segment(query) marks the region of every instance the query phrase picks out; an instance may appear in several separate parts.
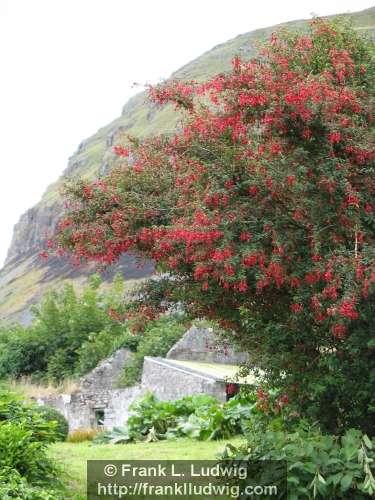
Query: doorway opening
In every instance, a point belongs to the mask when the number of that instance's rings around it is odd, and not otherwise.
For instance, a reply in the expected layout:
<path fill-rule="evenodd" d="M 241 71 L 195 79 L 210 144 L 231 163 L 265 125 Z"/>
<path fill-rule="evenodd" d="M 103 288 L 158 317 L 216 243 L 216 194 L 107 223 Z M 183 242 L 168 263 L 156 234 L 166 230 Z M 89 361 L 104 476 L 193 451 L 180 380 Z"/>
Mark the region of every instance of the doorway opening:
<path fill-rule="evenodd" d="M 95 410 L 94 408 L 95 427 L 99 428 L 103 428 L 104 426 L 105 413 L 104 408 L 96 408 Z"/>

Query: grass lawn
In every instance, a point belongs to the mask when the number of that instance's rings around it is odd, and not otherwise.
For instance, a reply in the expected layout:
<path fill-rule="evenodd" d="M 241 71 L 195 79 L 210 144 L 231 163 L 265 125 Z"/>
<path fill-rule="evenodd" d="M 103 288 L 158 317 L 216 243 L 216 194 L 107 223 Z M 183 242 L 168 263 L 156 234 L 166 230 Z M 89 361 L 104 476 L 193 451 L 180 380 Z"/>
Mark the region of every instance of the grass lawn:
<path fill-rule="evenodd" d="M 180 439 L 147 443 L 108 445 L 93 445 L 89 442 L 77 443 L 56 443 L 50 446 L 49 455 L 62 466 L 64 482 L 68 485 L 68 498 L 76 500 L 86 500 L 86 461 L 90 459 L 97 460 L 137 460 L 150 459 L 171 460 L 186 459 L 190 460 L 207 459 L 215 459 L 221 453 L 228 442 L 238 445 L 244 441 L 240 436 L 226 440 L 220 441 L 208 441 L 204 442 L 187 439 Z"/>

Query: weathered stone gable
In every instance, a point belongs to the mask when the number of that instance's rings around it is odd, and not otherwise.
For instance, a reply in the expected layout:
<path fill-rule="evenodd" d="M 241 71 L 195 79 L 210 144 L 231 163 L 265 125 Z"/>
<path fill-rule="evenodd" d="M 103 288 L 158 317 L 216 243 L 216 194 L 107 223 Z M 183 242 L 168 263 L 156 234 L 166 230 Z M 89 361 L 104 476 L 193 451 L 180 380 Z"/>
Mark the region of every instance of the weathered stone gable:
<path fill-rule="evenodd" d="M 55 398 L 49 398 L 38 399 L 39 403 L 54 407 L 66 417 L 69 423 L 69 431 L 99 427 L 110 428 L 124 424 L 129 414 L 129 406 L 145 392 L 139 384 L 133 387 L 122 389 L 118 388 L 118 383 L 125 367 L 135 355 L 126 349 L 119 349 L 109 358 L 103 361 L 93 370 L 79 381 L 79 389 L 71 394 L 63 394 Z"/>
<path fill-rule="evenodd" d="M 167 359 L 199 361 L 210 363 L 228 364 L 237 365 L 246 362 L 248 356 L 244 353 L 237 352 L 231 347 L 220 343 L 212 328 L 200 328 L 193 325 L 170 350 L 167 355 Z"/>
<path fill-rule="evenodd" d="M 111 390 L 118 387 L 119 381 L 123 373 L 124 367 L 134 358 L 134 354 L 127 349 L 121 348 L 115 352 L 112 356 L 104 360 L 95 368 L 80 380 L 80 386 L 84 392 L 96 392 L 99 390 Z"/>

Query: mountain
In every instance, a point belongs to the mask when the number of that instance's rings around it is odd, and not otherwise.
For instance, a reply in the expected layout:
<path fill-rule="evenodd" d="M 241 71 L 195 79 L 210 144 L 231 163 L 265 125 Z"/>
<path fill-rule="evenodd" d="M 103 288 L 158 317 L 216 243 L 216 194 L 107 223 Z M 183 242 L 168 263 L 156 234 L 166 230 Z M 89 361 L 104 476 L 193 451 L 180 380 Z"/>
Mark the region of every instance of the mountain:
<path fill-rule="evenodd" d="M 47 188 L 40 202 L 23 214 L 15 226 L 12 240 L 4 267 L 0 272 L 0 319 L 8 318 L 28 322 L 31 316 L 29 309 L 48 288 L 59 285 L 68 279 L 81 286 L 92 271 L 92 266 L 73 268 L 67 260 L 53 258 L 43 262 L 39 256 L 46 234 L 51 233 L 54 229 L 63 209 L 60 190 L 65 178 L 77 176 L 89 179 L 103 175 L 110 170 L 115 160 L 111 149 L 121 133 L 130 133 L 139 137 L 162 132 L 168 132 L 176 126 L 178 118 L 171 107 L 159 108 L 148 102 L 146 94 L 142 92 L 131 98 L 123 108 L 121 116 L 81 143 L 76 151 L 70 158 L 66 169 L 58 180 Z M 237 55 L 244 59 L 250 58 L 255 51 L 255 42 L 266 38 L 276 29 L 283 26 L 293 30 L 303 30 L 306 25 L 306 20 L 299 20 L 279 25 L 257 30 L 244 34 L 217 46 L 172 74 L 170 78 L 202 80 L 229 69 L 232 58 Z M 125 255 L 120 262 L 106 271 L 106 279 L 110 279 L 117 272 L 122 272 L 131 286 L 133 280 L 152 274 L 151 264 L 140 268 L 131 256 Z M 368 32 L 375 37 L 375 7 L 349 15 L 356 29 Z"/>

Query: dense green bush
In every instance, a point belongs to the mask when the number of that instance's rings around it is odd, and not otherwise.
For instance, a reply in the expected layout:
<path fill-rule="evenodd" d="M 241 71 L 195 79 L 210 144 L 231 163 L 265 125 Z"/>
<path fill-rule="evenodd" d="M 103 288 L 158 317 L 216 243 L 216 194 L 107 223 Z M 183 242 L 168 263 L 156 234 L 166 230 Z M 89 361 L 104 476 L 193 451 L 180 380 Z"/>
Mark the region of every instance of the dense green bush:
<path fill-rule="evenodd" d="M 37 306 L 33 307 L 34 319 L 31 325 L 26 327 L 19 325 L 7 327 L 3 326 L 0 331 L 0 378 L 30 376 L 34 379 L 58 382 L 65 378 L 80 375 L 94 367 L 101 360 L 113 352 L 122 341 L 122 335 L 126 339 L 129 335 L 124 317 L 115 312 L 123 306 L 124 282 L 117 277 L 111 287 L 101 292 L 99 276 L 94 275 L 79 295 L 71 285 L 67 284 L 60 290 L 48 292 Z"/>
<path fill-rule="evenodd" d="M 95 367 L 103 359 L 109 356 L 123 346 L 137 353 L 134 361 L 124 374 L 123 385 L 128 386 L 138 382 L 142 368 L 144 355 L 164 356 L 186 329 L 186 318 L 180 315 L 167 315 L 157 319 L 152 316 L 133 317 L 128 312 L 133 307 L 133 303 L 124 304 L 124 284 L 121 278 L 117 277 L 111 287 L 100 292 L 100 278 L 95 274 L 80 295 L 70 285 L 66 285 L 60 290 L 47 293 L 38 306 L 34 308 L 35 319 L 29 327 L 18 325 L 0 328 L 0 378 L 30 376 L 33 381 L 59 383 L 64 379 L 83 375 Z"/>
<path fill-rule="evenodd" d="M 36 413 L 39 413 L 43 419 L 47 422 L 56 422 L 55 434 L 56 432 L 56 441 L 65 441 L 67 438 L 69 430 L 69 425 L 65 417 L 58 411 L 52 407 L 48 406 L 40 406 L 35 409 Z"/>
<path fill-rule="evenodd" d="M 35 435 L 25 422 L 19 422 L 8 421 L 0 423 L 0 469 L 7 467 L 17 470 L 20 474 L 33 484 L 43 484 L 55 478 L 55 473 L 53 465 L 46 455 L 46 442 L 35 440 Z"/>
<path fill-rule="evenodd" d="M 90 333 L 88 338 L 77 351 L 78 356 L 78 360 L 76 368 L 76 374 L 82 375 L 93 369 L 104 358 L 109 356 L 116 349 L 118 341 L 111 331 L 104 330 L 97 333 Z"/>
<path fill-rule="evenodd" d="M 375 481 L 373 476 L 375 455 L 375 443 L 359 430 L 350 429 L 341 437 L 322 433 L 317 427 L 301 424 L 293 431 L 265 429 L 261 426 L 253 429 L 248 435 L 246 445 L 238 448 L 228 444 L 223 456 L 223 461 L 239 460 L 248 462 L 251 469 L 251 478 L 256 482 L 261 481 L 261 477 L 267 469 L 263 461 L 286 461 L 287 467 L 287 477 L 288 499 L 293 500 L 318 498 L 331 499 L 358 499 L 373 498 L 375 491 Z M 282 482 L 285 478 L 280 477 L 279 492 L 286 493 Z M 272 482 L 277 483 L 275 475 Z"/>
<path fill-rule="evenodd" d="M 25 478 L 23 478 L 17 470 L 7 467 L 2 467 L 0 471 L 0 498 L 3 500 L 13 499 L 32 500 L 62 500 L 65 498 L 61 491 L 45 486 L 42 487 L 30 485 Z"/>
<path fill-rule="evenodd" d="M 121 386 L 130 386 L 138 382 L 141 376 L 143 365 L 144 356 L 158 356 L 162 357 L 166 355 L 169 350 L 181 337 L 186 330 L 186 325 L 183 317 L 177 316 L 163 316 L 157 320 L 151 321 L 147 324 L 145 330 L 142 334 L 137 336 L 138 343 L 134 360 L 126 366 L 121 382 Z"/>
<path fill-rule="evenodd" d="M 41 336 L 31 327 L 26 328 L 19 325 L 15 325 L 10 327 L 3 327 L 0 331 L 0 378 L 11 377 L 17 377 L 22 374 L 27 376 L 33 374 L 37 374 L 47 369 L 47 360 L 49 349 L 48 344 L 45 339 Z"/>
<path fill-rule="evenodd" d="M 373 326 L 366 320 L 358 321 L 355 332 L 334 351 L 328 352 L 317 361 L 315 373 L 309 373 L 309 381 L 308 392 L 300 388 L 301 396 L 297 401 L 301 412 L 312 421 L 318 421 L 327 432 L 336 433 L 352 427 L 360 428 L 370 435 L 375 435 L 375 355 L 374 351 L 375 343 L 373 336 Z M 375 316 L 375 295 L 371 301 L 362 307 L 366 318 L 371 318 Z"/>
<path fill-rule="evenodd" d="M 257 413 L 256 397 L 251 394 L 247 396 L 239 395 L 224 403 L 220 403 L 214 398 L 205 394 L 187 397 L 174 401 L 159 401 L 151 393 L 131 405 L 131 414 L 125 427 L 115 427 L 112 431 L 101 433 L 94 441 L 98 443 L 123 443 L 136 440 L 148 440 L 169 439 L 177 437 L 188 437 L 201 440 L 208 440 L 225 438 L 248 431 L 250 418 Z"/>
<path fill-rule="evenodd" d="M 50 443 L 61 439 L 60 434 L 61 430 L 59 428 L 62 423 L 55 418 L 53 420 L 43 415 L 43 410 L 38 406 L 34 404 L 28 404 L 22 401 L 21 397 L 5 390 L 0 390 L 0 425 L 7 422 L 21 424 L 30 432 L 34 440 L 40 442 Z"/>
<path fill-rule="evenodd" d="M 63 498 L 51 488 L 60 488 L 56 468 L 47 455 L 47 448 L 50 443 L 61 438 L 62 420 L 57 418 L 47 409 L 43 411 L 35 405 L 25 403 L 17 396 L 5 390 L 0 390 L 0 498 L 45 499 L 45 500 Z M 43 491 L 39 488 L 43 487 Z"/>
<path fill-rule="evenodd" d="M 188 417 L 200 408 L 206 409 L 211 405 L 218 404 L 214 397 L 203 395 L 199 395 L 190 397 L 186 397 L 175 401 L 158 401 L 156 397 L 149 393 L 148 395 L 132 404 L 131 409 L 132 414 L 128 420 L 127 424 L 131 432 L 136 436 L 146 436 L 152 428 L 157 436 L 161 436 L 168 433 L 169 430 L 175 428 L 179 423 L 181 418 Z"/>

